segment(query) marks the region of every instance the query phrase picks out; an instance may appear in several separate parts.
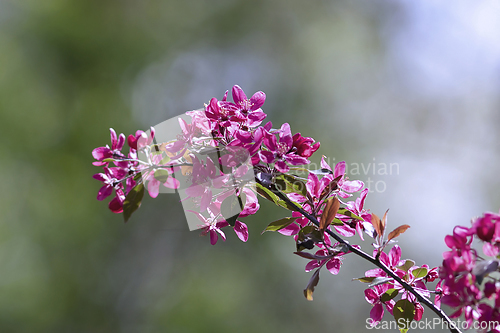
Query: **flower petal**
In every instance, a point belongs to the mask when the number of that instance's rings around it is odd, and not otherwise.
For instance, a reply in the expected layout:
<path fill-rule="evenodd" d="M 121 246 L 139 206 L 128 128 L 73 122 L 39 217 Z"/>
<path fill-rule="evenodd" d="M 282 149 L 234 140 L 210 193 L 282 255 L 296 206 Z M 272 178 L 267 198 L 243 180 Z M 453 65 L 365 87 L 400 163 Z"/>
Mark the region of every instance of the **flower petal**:
<path fill-rule="evenodd" d="M 109 185 L 105 184 L 107 185 L 102 186 L 99 191 L 98 193 L 97 200 L 101 201 L 108 197 L 112 193 L 113 189 L 113 187 Z"/>
<path fill-rule="evenodd" d="M 382 303 L 379 303 L 375 305 L 370 312 L 370 318 L 372 319 L 372 323 L 371 321 L 370 326 L 374 327 L 375 326 L 379 323 L 383 316 L 384 311 Z"/>
<path fill-rule="evenodd" d="M 235 104 L 239 104 L 240 102 L 248 100 L 247 99 L 247 97 L 243 90 L 238 85 L 234 85 L 232 89 L 232 94 L 233 100 Z"/>
<path fill-rule="evenodd" d="M 248 229 L 245 223 L 238 221 L 236 221 L 234 226 L 234 230 L 239 239 L 245 242 L 248 240 Z"/>
<path fill-rule="evenodd" d="M 327 262 L 326 267 L 331 274 L 337 275 L 339 272 L 341 265 L 341 261 L 337 258 L 332 258 Z"/>
<path fill-rule="evenodd" d="M 250 111 L 254 111 L 260 108 L 261 108 L 264 103 L 266 98 L 266 94 L 264 92 L 260 91 L 259 91 L 255 93 L 250 99 L 251 104 Z"/>
<path fill-rule="evenodd" d="M 161 183 L 157 179 L 153 178 L 149 181 L 148 186 L 148 190 L 149 194 L 152 198 L 156 198 L 158 196 L 159 192 L 159 187 Z"/>
<path fill-rule="evenodd" d="M 99 148 L 95 148 L 92 152 L 93 157 L 97 160 L 102 160 L 106 158 L 112 157 L 112 153 L 109 147 L 97 147 Z"/>

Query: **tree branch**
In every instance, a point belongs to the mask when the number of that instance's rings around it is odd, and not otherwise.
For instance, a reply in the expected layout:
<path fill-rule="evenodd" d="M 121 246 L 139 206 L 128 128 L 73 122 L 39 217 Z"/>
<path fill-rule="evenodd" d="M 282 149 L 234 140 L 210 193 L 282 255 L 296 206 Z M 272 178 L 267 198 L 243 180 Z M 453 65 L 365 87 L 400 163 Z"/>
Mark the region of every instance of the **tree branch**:
<path fill-rule="evenodd" d="M 328 229 L 325 231 L 338 242 L 347 246 L 349 251 L 363 258 L 384 271 L 389 276 L 399 283 L 406 290 L 415 296 L 419 302 L 425 305 L 439 317 L 446 322 L 447 322 L 449 330 L 453 333 L 462 333 L 456 326 L 452 320 L 439 308 L 428 299 L 422 295 L 406 282 L 398 276 L 383 263 L 363 251 L 352 246 L 350 243 Z M 288 204 L 296 208 L 296 210 L 306 217 L 310 221 L 319 228 L 319 221 L 312 215 L 308 213 L 289 199 L 285 194 L 278 190 L 272 185 L 271 189 L 277 196 Z M 259 180 L 257 180 L 258 183 L 264 186 Z"/>

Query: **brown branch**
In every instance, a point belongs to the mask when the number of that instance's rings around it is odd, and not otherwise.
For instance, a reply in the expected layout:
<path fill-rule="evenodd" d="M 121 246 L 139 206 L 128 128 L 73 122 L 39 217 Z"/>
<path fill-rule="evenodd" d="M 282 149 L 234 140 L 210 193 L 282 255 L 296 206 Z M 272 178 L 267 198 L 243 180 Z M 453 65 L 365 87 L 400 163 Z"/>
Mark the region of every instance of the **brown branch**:
<path fill-rule="evenodd" d="M 338 242 L 347 246 L 349 251 L 363 258 L 384 271 L 389 276 L 399 283 L 406 290 L 415 296 L 419 302 L 425 305 L 439 317 L 443 320 L 447 322 L 449 330 L 453 333 L 462 333 L 456 326 L 452 320 L 439 308 L 433 304 L 430 300 L 423 296 L 405 281 L 398 276 L 383 263 L 363 251 L 352 246 L 350 243 L 328 229 L 325 231 Z M 319 221 L 312 215 L 308 213 L 291 201 L 288 197 L 273 186 L 271 189 L 274 193 L 288 204 L 295 207 L 297 211 L 303 215 L 316 226 L 319 227 L 320 225 Z M 260 183 L 259 180 L 256 181 Z"/>

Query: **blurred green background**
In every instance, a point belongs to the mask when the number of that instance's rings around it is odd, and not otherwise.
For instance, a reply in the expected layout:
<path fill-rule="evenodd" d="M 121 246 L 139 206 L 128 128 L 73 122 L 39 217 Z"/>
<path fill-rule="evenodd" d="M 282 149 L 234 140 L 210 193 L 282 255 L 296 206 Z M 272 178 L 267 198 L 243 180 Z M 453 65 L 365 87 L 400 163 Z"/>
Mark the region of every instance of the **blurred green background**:
<path fill-rule="evenodd" d="M 468 225 L 470 217 L 500 208 L 499 182 L 500 76 L 500 5 L 495 1 L 432 1 L 364 0 L 183 1 L 51 0 L 0 0 L 0 124 L 2 189 L 0 199 L 0 332 L 298 332 L 363 332 L 371 306 L 364 301 L 363 285 L 350 281 L 372 267 L 356 258 L 347 257 L 339 277 L 323 273 L 313 302 L 307 302 L 301 293 L 311 275 L 302 271 L 306 261 L 293 255 L 294 241 L 278 234 L 258 234 L 270 222 L 288 213 L 265 202 L 257 215 L 247 219 L 251 237 L 246 245 L 228 231 L 228 241 L 212 246 L 196 232 L 189 232 L 177 197 L 165 194 L 154 200 L 148 199 L 127 224 L 95 199 L 100 185 L 90 177 L 100 169 L 92 166 L 92 149 L 109 143 L 109 128 L 128 134 L 197 108 L 238 83 L 250 95 L 261 89 L 269 96 L 263 108 L 276 127 L 288 121 L 293 130 L 323 143 L 315 162 L 324 154 L 336 162 L 343 160 L 369 168 L 369 163 L 377 163 L 375 170 L 350 175 L 372 184 L 366 206 L 379 215 L 390 207 L 389 224 L 395 226 L 406 223 L 412 226 L 400 239 L 404 257 L 437 266 L 445 249 L 443 238 L 455 224 Z M 388 175 L 381 174 L 381 164 L 397 163 L 399 172 Z"/>

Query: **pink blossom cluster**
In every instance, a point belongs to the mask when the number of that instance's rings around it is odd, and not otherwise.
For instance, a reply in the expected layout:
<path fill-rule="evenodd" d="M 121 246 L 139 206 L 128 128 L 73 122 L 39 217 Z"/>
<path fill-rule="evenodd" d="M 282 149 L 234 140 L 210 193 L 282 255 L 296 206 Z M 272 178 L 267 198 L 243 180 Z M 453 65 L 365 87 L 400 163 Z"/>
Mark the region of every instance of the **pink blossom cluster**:
<path fill-rule="evenodd" d="M 406 300 L 413 305 L 414 313 L 412 319 L 418 321 L 422 319 L 424 308 L 414 294 L 410 293 L 407 289 L 398 282 L 388 276 L 386 272 L 379 268 L 375 268 L 365 272 L 365 278 L 375 278 L 370 282 L 375 282 L 373 287 L 365 290 L 365 299 L 374 306 L 370 312 L 371 326 L 376 326 L 382 319 L 384 312 L 384 307 L 393 315 L 393 310 L 396 303 L 394 299 L 399 294 L 403 300 Z M 403 281 L 404 281 L 420 294 L 426 297 L 430 297 L 430 292 L 427 286 L 427 282 L 433 282 L 438 276 L 438 267 L 430 269 L 428 265 L 416 266 L 412 260 L 406 259 L 402 260 L 401 257 L 402 252 L 400 246 L 396 245 L 387 253 L 374 250 L 374 256 L 378 256 L 380 261 L 393 272 Z M 377 284 L 377 278 L 382 284 Z"/>
<path fill-rule="evenodd" d="M 148 183 L 148 189 L 151 196 L 157 197 L 160 183 L 154 176 L 154 171 L 161 162 L 158 155 L 152 155 L 150 146 L 154 138 L 154 129 L 152 128 L 149 136 L 144 132 L 139 130 L 133 135 L 129 135 L 127 139 L 129 150 L 126 155 L 122 152 L 125 142 L 125 135 L 121 133 L 118 137 L 116 133 L 111 127 L 110 131 L 111 141 L 111 147 L 108 145 L 96 148 L 92 151 L 92 155 L 97 161 L 93 162 L 94 166 L 103 166 L 103 172 L 94 175 L 93 178 L 102 182 L 103 185 L 98 192 L 97 200 L 103 200 L 111 195 L 114 189 L 115 195 L 109 204 L 109 209 L 115 213 L 122 213 L 125 199 L 128 194 L 137 184 L 137 175 L 143 174 L 142 181 Z M 179 184 L 171 175 L 173 171 L 172 168 L 165 168 L 166 173 L 169 175 L 162 185 L 172 188 L 176 188 Z M 138 152 L 142 152 L 146 154 L 148 162 L 138 159 Z"/>
<path fill-rule="evenodd" d="M 154 198 L 158 195 L 161 186 L 178 190 L 180 184 L 179 175 L 187 176 L 190 184 L 186 191 L 189 199 L 197 204 L 197 210 L 187 210 L 195 214 L 201 221 L 204 234 L 210 234 L 211 243 L 216 244 L 219 234 L 225 241 L 225 234 L 221 229 L 229 224 L 221 209 L 224 201 L 234 196 L 245 196 L 245 202 L 237 217 L 241 218 L 256 213 L 259 207 L 255 192 L 250 189 L 252 184 L 245 175 L 253 168 L 272 177 L 277 173 L 289 171 L 290 166 L 309 164 L 308 158 L 319 148 L 319 143 L 308 137 L 304 137 L 299 133 L 292 135 L 289 125 L 285 123 L 278 129 L 272 129 L 271 122 L 261 125 L 266 116 L 261 107 L 265 101 L 266 95 L 260 91 L 248 98 L 239 86 L 233 86 L 232 91 L 233 103 L 227 100 L 228 91 L 220 101 L 213 97 L 204 109 L 187 112 L 191 119 L 191 124 L 179 118 L 181 133 L 175 140 L 154 145 L 155 131 L 152 127 L 150 134 L 140 131 L 128 137 L 129 152 L 126 156 L 122 151 L 126 136 L 122 134 L 117 138 L 115 131 L 111 129 L 111 147 L 107 146 L 96 148 L 92 153 L 96 161 L 92 164 L 104 167 L 104 172 L 93 176 L 104 184 L 98 192 L 98 200 L 103 200 L 115 191 L 115 196 L 108 205 L 114 213 L 122 213 L 127 205 L 127 197 L 131 190 L 139 185 L 147 186 L 149 195 Z M 233 226 L 239 238 L 245 242 L 248 238 L 248 230 L 243 222 L 236 220 Z M 138 196 L 133 193 L 131 200 Z"/>
<path fill-rule="evenodd" d="M 442 303 L 457 309 L 450 317 L 459 317 L 463 314 L 469 326 L 474 321 L 485 322 L 500 321 L 500 280 L 497 275 L 500 255 L 500 214 L 487 213 L 474 220 L 470 228 L 457 226 L 444 240 L 451 251 L 445 252 L 442 267 L 431 268 L 427 265 L 416 266 L 414 261 L 401 258 L 402 250 L 395 244 L 388 253 L 383 251 L 408 229 L 409 225 L 401 225 L 385 236 L 387 212 L 382 219 L 364 208 L 368 190 L 360 180 L 348 180 L 345 161 L 330 166 L 322 156 L 320 170 L 310 170 L 302 167 L 310 163 L 309 158 L 319 149 L 320 143 L 299 133 L 293 134 L 288 122 L 274 129 L 271 122 L 263 123 L 266 115 L 262 109 L 266 96 L 261 90 L 249 98 L 237 84 L 232 89 L 232 102 L 228 100 L 228 92 L 219 100 L 213 97 L 204 108 L 186 113 L 190 121 L 178 118 L 180 133 L 173 139 L 158 143 L 154 127 L 147 132 L 139 131 L 126 137 L 110 128 L 111 144 L 93 149 L 94 165 L 102 167 L 103 171 L 92 176 L 102 183 L 96 199 L 103 200 L 114 193 L 108 208 L 115 213 L 123 213 L 125 221 L 140 207 L 145 189 L 153 199 L 161 192 L 162 187 L 184 192 L 183 204 L 191 204 L 185 211 L 196 218 L 203 235 L 208 235 L 212 245 L 217 244 L 219 237 L 226 239 L 224 228 L 231 227 L 239 239 L 246 242 L 248 238 L 248 227 L 241 219 L 257 212 L 260 207 L 256 194 L 290 211 L 292 215 L 270 223 L 263 231 L 276 231 L 283 235 L 292 237 L 296 245 L 296 255 L 308 259 L 305 268 L 306 272 L 314 271 L 304 294 L 310 301 L 323 266 L 332 274 L 338 274 L 346 255 L 355 253 L 374 264 L 377 268 L 366 271 L 365 276 L 356 280 L 370 284 L 365 291 L 365 299 L 373 306 L 370 312 L 371 325 L 376 326 L 381 320 L 386 310 L 396 318 L 421 321 L 425 304 L 442 318 L 450 320 L 439 308 Z M 359 245 L 352 245 L 341 237 L 353 237 L 356 233 L 364 241 L 364 233 L 373 239 L 373 256 L 363 253 Z M 483 243 L 483 256 L 472 247 L 474 238 Z M 440 279 L 435 288 L 428 288 L 428 283 Z M 435 293 L 434 305 L 428 300 Z M 500 332 L 500 327 L 495 327 L 491 332 Z M 126 142 L 129 150 L 122 152 Z"/>
<path fill-rule="evenodd" d="M 498 272 L 499 262 L 498 256 L 500 252 L 500 214 L 487 212 L 482 216 L 473 220 L 470 228 L 459 226 L 454 227 L 453 234 L 445 236 L 445 243 L 451 250 L 443 253 L 444 259 L 439 271 L 439 277 L 443 280 L 437 285 L 441 294 L 437 298 L 437 303 L 442 303 L 456 309 L 449 317 L 456 318 L 463 315 L 469 326 L 475 321 L 482 323 L 500 322 L 500 285 Z M 473 246 L 474 238 L 482 243 L 482 256 Z M 500 332 L 500 327 L 496 327 L 489 332 Z"/>

